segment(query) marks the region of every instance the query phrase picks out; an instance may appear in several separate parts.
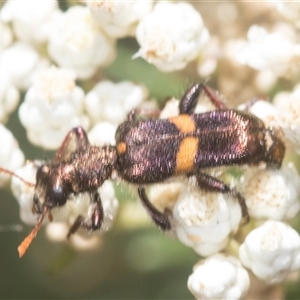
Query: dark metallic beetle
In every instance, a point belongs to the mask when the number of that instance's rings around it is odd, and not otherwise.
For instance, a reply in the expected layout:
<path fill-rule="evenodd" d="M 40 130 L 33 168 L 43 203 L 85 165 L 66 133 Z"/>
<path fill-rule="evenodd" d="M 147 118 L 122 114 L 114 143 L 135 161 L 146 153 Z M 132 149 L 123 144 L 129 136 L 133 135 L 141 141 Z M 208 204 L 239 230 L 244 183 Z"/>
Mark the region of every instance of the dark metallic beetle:
<path fill-rule="evenodd" d="M 199 187 L 209 191 L 215 191 L 223 193 L 230 193 L 237 198 L 241 206 L 243 219 L 247 222 L 249 218 L 244 198 L 238 192 L 219 180 L 205 173 L 205 168 L 248 164 L 257 165 L 264 162 L 267 167 L 280 168 L 285 152 L 285 147 L 278 132 L 265 126 L 262 120 L 247 112 L 229 109 L 224 104 L 210 88 L 202 84 L 195 84 L 185 92 L 180 102 L 178 116 L 166 119 L 137 120 L 136 115 L 133 111 L 126 121 L 119 126 L 116 133 L 116 146 L 107 146 L 99 147 L 90 145 L 85 131 L 80 127 L 74 129 L 70 131 L 56 155 L 54 161 L 43 165 L 37 170 L 33 210 L 40 215 L 38 224 L 30 236 L 35 235 L 45 215 L 50 213 L 52 208 L 65 205 L 69 195 L 85 192 L 90 192 L 92 212 L 89 217 L 79 216 L 69 231 L 68 237 L 80 227 L 95 230 L 100 228 L 103 220 L 103 211 L 100 196 L 97 190 L 105 180 L 110 178 L 114 170 L 127 182 L 138 185 L 138 193 L 141 201 L 153 220 L 161 229 L 166 230 L 171 228 L 169 211 L 160 212 L 149 202 L 143 185 L 160 182 L 175 175 L 185 174 L 189 176 L 195 176 Z M 203 89 L 218 110 L 198 114 L 193 114 L 199 96 Z M 24 242 L 26 250 L 32 239 L 28 242 Z M 75 143 L 75 152 L 70 147 Z"/>

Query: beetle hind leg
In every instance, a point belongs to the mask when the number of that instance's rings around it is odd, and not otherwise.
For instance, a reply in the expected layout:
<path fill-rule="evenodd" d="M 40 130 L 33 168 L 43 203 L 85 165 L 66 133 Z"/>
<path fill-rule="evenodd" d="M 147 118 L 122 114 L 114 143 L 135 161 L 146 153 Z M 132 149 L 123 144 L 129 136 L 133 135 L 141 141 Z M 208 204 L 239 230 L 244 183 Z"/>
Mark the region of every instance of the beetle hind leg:
<path fill-rule="evenodd" d="M 153 205 L 149 200 L 143 187 L 139 187 L 138 190 L 139 197 L 144 207 L 156 225 L 162 229 L 164 231 L 170 230 L 171 228 L 170 217 L 171 213 L 170 211 L 166 209 L 163 213 L 153 206 Z"/>
<path fill-rule="evenodd" d="M 245 200 L 241 194 L 233 188 L 231 188 L 227 185 L 221 181 L 212 176 L 203 173 L 200 173 L 196 174 L 197 183 L 199 186 L 201 188 L 208 191 L 212 191 L 219 192 L 224 194 L 226 193 L 230 194 L 237 199 L 241 208 L 242 216 L 243 219 L 242 224 L 244 225 L 248 223 L 250 219 L 247 206 Z"/>
<path fill-rule="evenodd" d="M 194 111 L 196 107 L 198 100 L 199 97 L 203 89 L 204 85 L 200 83 L 197 83 L 192 86 L 185 92 L 180 101 L 179 106 L 179 113 L 182 114 L 192 114 Z"/>
<path fill-rule="evenodd" d="M 192 85 L 184 94 L 181 99 L 179 105 L 179 110 L 180 114 L 190 114 L 194 113 L 198 100 L 199 97 L 202 91 L 204 91 L 206 95 L 207 95 L 214 106 L 218 109 L 227 109 L 226 105 L 215 91 L 205 84 L 199 83 Z"/>

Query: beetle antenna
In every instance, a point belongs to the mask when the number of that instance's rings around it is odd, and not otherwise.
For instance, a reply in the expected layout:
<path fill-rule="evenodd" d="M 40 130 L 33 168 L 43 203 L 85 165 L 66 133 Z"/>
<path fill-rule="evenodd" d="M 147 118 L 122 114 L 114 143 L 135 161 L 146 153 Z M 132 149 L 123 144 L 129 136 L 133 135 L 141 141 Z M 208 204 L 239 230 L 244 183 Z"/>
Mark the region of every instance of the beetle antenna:
<path fill-rule="evenodd" d="M 44 207 L 44 209 L 38 220 L 38 221 L 35 227 L 34 228 L 29 234 L 22 242 L 18 247 L 19 257 L 20 258 L 25 254 L 28 248 L 33 240 L 36 236 L 41 227 L 43 220 L 45 217 L 48 212 L 49 214 L 49 207 Z"/>
<path fill-rule="evenodd" d="M 8 175 L 13 176 L 19 179 L 27 185 L 33 187 L 35 187 L 35 184 L 32 183 L 25 180 L 13 172 L 6 169 L 0 167 L 0 172 L 8 174 Z"/>

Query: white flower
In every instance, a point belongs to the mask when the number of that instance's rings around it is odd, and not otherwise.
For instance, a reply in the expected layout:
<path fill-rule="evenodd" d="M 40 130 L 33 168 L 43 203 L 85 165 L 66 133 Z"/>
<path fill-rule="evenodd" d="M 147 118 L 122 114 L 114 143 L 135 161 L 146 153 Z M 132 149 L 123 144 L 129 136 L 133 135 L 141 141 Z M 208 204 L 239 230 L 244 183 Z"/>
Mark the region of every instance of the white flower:
<path fill-rule="evenodd" d="M 172 225 L 175 230 L 179 240 L 188 246 L 193 248 L 196 252 L 203 256 L 211 255 L 223 249 L 227 245 L 229 235 L 237 229 L 241 220 L 241 208 L 236 199 L 229 195 L 225 195 L 220 193 L 207 192 L 198 187 L 189 187 L 180 194 L 173 210 L 173 220 Z"/>
<path fill-rule="evenodd" d="M 61 67 L 71 68 L 75 70 L 78 78 L 82 79 L 86 79 L 92 76 L 97 70 L 100 67 L 106 66 L 112 62 L 116 54 L 113 40 L 100 31 L 97 25 L 93 20 L 90 12 L 87 7 L 77 6 L 73 6 L 60 16 L 52 26 L 52 30 L 49 37 L 48 50 L 49 54 L 55 61 Z"/>
<path fill-rule="evenodd" d="M 29 140 L 34 144 L 49 149 L 55 149 L 60 146 L 65 136 L 69 131 L 73 127 L 81 125 L 86 129 L 89 125 L 89 121 L 83 110 L 84 108 L 84 92 L 80 87 L 75 85 L 75 73 L 69 70 L 52 67 L 41 72 L 35 77 L 34 84 L 30 87 L 25 96 L 25 100 L 21 105 L 19 109 L 19 115 L 21 122 L 26 129 Z"/>
<path fill-rule="evenodd" d="M 289 219 L 295 217 L 299 211 L 300 178 L 294 166 L 290 163 L 289 165 L 283 167 L 279 170 L 267 170 L 247 169 L 244 175 L 244 181 L 243 186 L 239 189 L 244 197 L 245 197 L 250 216 L 258 219 L 265 218 L 280 220 Z"/>
<path fill-rule="evenodd" d="M 108 122 L 99 122 L 89 131 L 88 136 L 89 140 L 92 145 L 102 146 L 103 145 L 115 145 L 115 134 L 117 127 Z"/>
<path fill-rule="evenodd" d="M 24 162 L 24 156 L 23 152 L 19 149 L 19 147 L 18 143 L 12 134 L 8 129 L 6 129 L 4 125 L 0 124 L 0 138 L 1 142 L 0 153 L 0 167 L 6 169 L 10 171 L 13 171 L 20 167 Z M 11 177 L 11 176 L 4 173 L 3 174 L 0 170 L 0 186 L 3 186 Z"/>
<path fill-rule="evenodd" d="M 191 61 L 197 57 L 209 37 L 208 31 L 204 26 L 201 16 L 189 3 L 181 3 L 159 2 L 151 13 L 146 16 L 139 24 L 136 31 L 136 38 L 141 47 L 134 57 L 141 57 L 154 64 L 159 69 L 163 71 L 172 71 L 182 69 Z"/>
<path fill-rule="evenodd" d="M 148 94 L 146 89 L 141 86 L 132 83 L 128 81 L 121 82 L 116 84 L 109 81 L 102 81 L 95 86 L 86 96 L 85 101 L 86 109 L 90 117 L 94 123 L 101 121 L 107 121 L 112 123 L 118 125 L 125 120 L 127 116 L 130 111 L 138 106 L 146 98 Z"/>
<path fill-rule="evenodd" d="M 144 18 L 152 9 L 153 1 L 110 1 L 100 0 L 92 1 L 86 0 L 87 5 L 89 8 L 95 21 L 103 28 L 108 35 L 117 38 L 124 37 L 128 35 L 133 35 L 136 26 L 138 22 Z"/>
<path fill-rule="evenodd" d="M 285 92 L 281 92 L 276 95 L 274 99 L 274 104 L 278 112 L 278 120 L 281 127 L 287 140 L 291 143 L 297 152 L 300 153 L 300 113 L 299 115 L 300 107 L 300 85 L 298 84 L 291 93 Z"/>
<path fill-rule="evenodd" d="M 160 115 L 160 119 L 166 119 L 172 117 L 178 116 L 179 114 L 179 100 L 175 99 L 176 98 L 172 98 L 166 102 L 163 109 L 161 110 Z"/>
<path fill-rule="evenodd" d="M 16 87 L 12 84 L 10 76 L 6 72 L 1 69 L 0 70 L 0 122 L 6 122 L 9 114 L 13 111 L 14 111 L 17 106 L 19 102 L 20 95 L 19 92 Z"/>
<path fill-rule="evenodd" d="M 1 52 L 1 51 L 10 45 L 13 40 L 13 36 L 11 31 L 8 25 L 0 21 L 0 37 L 1 35 L 0 44 L 0 54 Z M 0 17 L 1 15 L 1 9 L 0 11 Z"/>
<path fill-rule="evenodd" d="M 11 78 L 13 85 L 20 89 L 26 90 L 32 83 L 33 77 L 36 71 L 46 68 L 50 63 L 45 59 L 40 57 L 39 53 L 29 44 L 21 42 L 16 42 L 7 48 L 1 53 L 0 60 L 0 68 L 8 74 Z"/>
<path fill-rule="evenodd" d="M 286 224 L 276 221 L 267 221 L 264 224 L 250 232 L 247 236 L 244 242 L 240 247 L 239 254 L 240 259 L 243 265 L 252 270 L 255 275 L 269 284 L 275 284 L 283 281 L 289 273 L 299 269 L 300 267 L 300 238 L 297 232 L 292 228 Z"/>
<path fill-rule="evenodd" d="M 238 53 L 237 58 L 238 61 L 251 67 L 257 70 L 271 69 L 274 73 L 279 75 L 284 74 L 293 58 L 296 53 L 294 33 L 286 27 L 281 27 L 272 33 L 267 32 L 266 28 L 256 25 L 252 25 L 248 31 L 248 41 L 242 50 Z"/>
<path fill-rule="evenodd" d="M 33 204 L 34 186 L 27 184 L 23 182 L 17 177 L 13 176 L 11 182 L 11 189 L 14 196 L 17 200 L 20 207 L 20 217 L 23 222 L 30 225 L 35 225 L 37 221 L 37 215 L 33 214 L 32 210 Z M 14 173 L 19 176 L 23 179 L 30 183 L 35 185 L 36 179 L 36 174 L 37 168 L 40 163 L 31 161 L 26 163 L 25 165 L 19 168 Z"/>
<path fill-rule="evenodd" d="M 245 295 L 248 290 L 250 285 L 250 281 L 248 273 L 242 266 L 240 262 L 234 257 L 221 254 L 216 254 L 200 262 L 194 266 L 193 271 L 188 280 L 188 287 L 192 294 L 198 299 L 240 299 Z"/>
<path fill-rule="evenodd" d="M 249 107 L 247 108 L 248 103 L 242 104 L 238 106 L 239 111 L 240 110 L 244 110 L 248 111 L 263 121 L 266 127 L 279 127 L 278 117 L 277 115 L 278 113 L 276 107 L 270 102 L 263 100 L 258 100 L 254 99 L 255 103 Z"/>
<path fill-rule="evenodd" d="M 15 0 L 11 1 L 7 1 L 2 8 L 0 16 L 2 20 L 12 22 L 13 28 L 18 40 L 26 42 L 32 42 L 41 43 L 45 42 L 49 33 L 52 19 L 60 12 L 57 1 L 53 0 L 42 0 L 44 1 L 34 0 L 27 1 L 19 0 Z"/>

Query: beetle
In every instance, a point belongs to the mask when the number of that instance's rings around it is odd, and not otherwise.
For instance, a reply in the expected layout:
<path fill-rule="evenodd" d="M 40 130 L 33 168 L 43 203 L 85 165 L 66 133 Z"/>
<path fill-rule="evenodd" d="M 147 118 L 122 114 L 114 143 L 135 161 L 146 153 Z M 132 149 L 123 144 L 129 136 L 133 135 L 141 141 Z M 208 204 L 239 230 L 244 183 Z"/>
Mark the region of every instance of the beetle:
<path fill-rule="evenodd" d="M 208 191 L 213 191 L 232 194 L 239 202 L 245 222 L 249 220 L 248 210 L 244 199 L 240 193 L 223 182 L 204 172 L 208 168 L 246 164 L 257 165 L 263 163 L 270 168 L 280 168 L 285 152 L 285 146 L 278 131 L 271 127 L 266 127 L 262 120 L 247 112 L 227 108 L 214 91 L 205 84 L 198 83 L 191 86 L 182 97 L 179 104 L 179 115 L 165 119 L 154 119 L 138 120 L 136 111 L 132 111 L 125 122 L 118 127 L 116 133 L 116 146 L 108 145 L 100 147 L 90 145 L 87 135 L 82 127 L 73 128 L 66 136 L 53 161 L 44 164 L 38 168 L 36 175 L 35 193 L 33 199 L 33 211 L 39 215 L 37 225 L 19 247 L 19 256 L 23 255 L 39 229 L 44 218 L 48 214 L 51 218 L 51 209 L 65 205 L 69 195 L 89 191 L 91 213 L 86 217 L 79 215 L 69 230 L 68 237 L 81 227 L 94 231 L 100 228 L 102 223 L 104 214 L 100 196 L 97 190 L 105 180 L 110 179 L 114 171 L 126 182 L 137 185 L 139 198 L 155 224 L 163 230 L 171 230 L 170 211 L 161 212 L 149 201 L 145 189 L 145 185 L 162 182 L 171 177 L 179 175 L 194 176 L 199 187 Z M 216 110 L 198 114 L 194 113 L 199 96 L 203 91 L 215 106 Z M 1 168 L 0 171 L 14 175 Z M 75 145 L 75 150 L 71 148 Z"/>
<path fill-rule="evenodd" d="M 205 169 L 222 166 L 245 165 L 259 165 L 263 163 L 268 168 L 280 168 L 285 154 L 285 146 L 282 140 L 280 131 L 270 127 L 266 127 L 263 121 L 250 113 L 227 108 L 218 95 L 209 87 L 204 84 L 198 83 L 190 87 L 181 98 L 179 105 L 179 115 L 172 118 L 141 121 L 136 121 L 134 113 L 130 115 L 128 120 L 119 126 L 116 133 L 116 145 L 118 160 L 116 167 L 121 178 L 129 182 L 139 185 L 138 190 L 139 197 L 152 219 L 162 230 L 171 230 L 170 211 L 161 212 L 156 209 L 148 199 L 143 185 L 153 183 L 161 182 L 175 175 L 195 176 L 197 184 L 201 189 L 223 193 L 229 193 L 237 199 L 241 207 L 244 224 L 250 220 L 245 200 L 239 192 L 212 176 L 205 173 Z M 207 95 L 216 108 L 216 110 L 198 114 L 193 113 L 202 90 Z"/>

